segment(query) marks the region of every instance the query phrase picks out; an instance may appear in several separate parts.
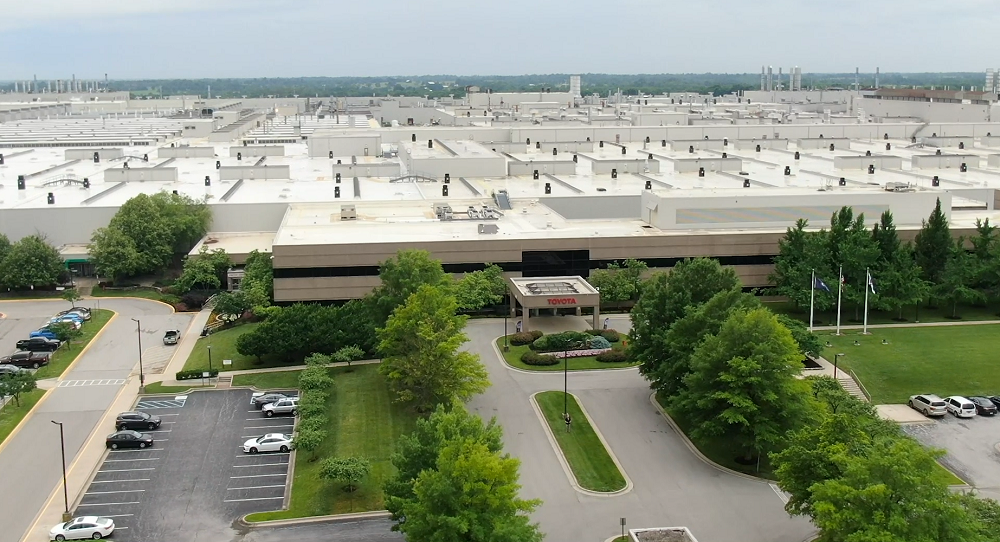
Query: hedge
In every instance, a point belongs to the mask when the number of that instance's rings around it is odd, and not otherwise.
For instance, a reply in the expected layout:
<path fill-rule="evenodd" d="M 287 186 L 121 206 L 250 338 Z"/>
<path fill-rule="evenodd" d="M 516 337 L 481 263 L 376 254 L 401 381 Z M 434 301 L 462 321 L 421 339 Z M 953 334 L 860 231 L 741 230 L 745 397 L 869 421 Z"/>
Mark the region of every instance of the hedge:
<path fill-rule="evenodd" d="M 529 350 L 522 354 L 521 359 L 522 362 L 528 365 L 537 366 L 549 366 L 559 364 L 559 359 L 554 356 L 550 355 L 539 354 L 533 351 Z"/>
<path fill-rule="evenodd" d="M 615 343 L 621 341 L 621 334 L 615 330 L 611 329 L 597 330 L 599 329 L 588 329 L 586 332 L 591 335 L 600 336 L 607 340 L 611 343 Z"/>
<path fill-rule="evenodd" d="M 535 340 L 531 345 L 531 349 L 540 352 L 549 352 L 580 349 L 588 348 L 591 335 L 573 330 L 554 334 L 546 335 Z"/>
<path fill-rule="evenodd" d="M 528 345 L 532 343 L 543 336 L 543 332 L 536 330 L 516 333 L 509 336 L 509 341 L 512 346 L 521 346 Z"/>
<path fill-rule="evenodd" d="M 214 377 L 218 376 L 219 370 L 213 369 L 209 371 L 197 370 L 192 370 L 180 371 L 175 374 L 175 379 L 179 381 L 184 380 L 190 380 L 203 378 L 203 374 L 207 371 L 210 375 L 210 377 Z"/>
<path fill-rule="evenodd" d="M 628 357 L 626 352 L 621 350 L 612 350 L 596 355 L 597 362 L 614 363 L 628 362 Z"/>

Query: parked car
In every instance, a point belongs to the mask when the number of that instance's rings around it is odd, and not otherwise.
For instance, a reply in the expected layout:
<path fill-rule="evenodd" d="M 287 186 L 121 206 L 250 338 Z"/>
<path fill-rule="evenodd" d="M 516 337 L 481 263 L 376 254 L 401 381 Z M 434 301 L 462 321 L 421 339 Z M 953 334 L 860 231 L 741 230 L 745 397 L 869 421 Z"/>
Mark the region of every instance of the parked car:
<path fill-rule="evenodd" d="M 68 312 L 60 313 L 52 317 L 49 321 L 58 321 L 73 320 L 78 322 L 82 324 L 86 320 L 83 316 L 78 313 L 70 311 L 72 312 Z"/>
<path fill-rule="evenodd" d="M 268 417 L 272 417 L 276 415 L 295 415 L 297 412 L 298 397 L 286 397 L 265 405 L 262 409 L 263 414 Z"/>
<path fill-rule="evenodd" d="M 1000 396 L 991 396 L 987 398 L 993 403 L 993 404 L 999 408 L 1000 408 Z"/>
<path fill-rule="evenodd" d="M 290 435 L 275 433 L 270 434 L 266 434 L 260 437 L 250 439 L 245 442 L 242 448 L 245 453 L 255 454 L 259 452 L 276 452 L 287 453 L 292 447 L 292 439 Z"/>
<path fill-rule="evenodd" d="M 167 330 L 163 338 L 163 345 L 175 345 L 178 343 L 180 336 L 179 330 Z"/>
<path fill-rule="evenodd" d="M 985 416 L 993 416 L 997 414 L 998 410 L 991 400 L 985 397 L 979 396 L 973 396 L 968 398 L 976 407 L 978 415 Z"/>
<path fill-rule="evenodd" d="M 135 430 L 137 429 L 156 430 L 161 424 L 161 419 L 144 412 L 130 412 L 122 412 L 117 416 L 115 424 L 119 431 L 130 429 Z"/>
<path fill-rule="evenodd" d="M 53 339 L 49 339 L 45 337 L 38 336 L 33 338 L 19 340 L 16 344 L 16 348 L 20 350 L 38 352 L 52 352 L 56 350 L 61 346 L 61 342 Z"/>
<path fill-rule="evenodd" d="M 16 374 L 24 372 L 29 372 L 29 370 L 24 368 L 18 367 L 14 365 L 8 364 L 0 364 L 0 379 L 7 375 Z"/>
<path fill-rule="evenodd" d="M 945 399 L 947 411 L 957 417 L 964 418 L 968 418 L 976 416 L 977 412 L 977 408 L 973 402 L 966 398 L 961 396 L 951 396 Z"/>
<path fill-rule="evenodd" d="M 142 433 L 132 430 L 122 430 L 109 435 L 106 439 L 106 446 L 111 449 L 128 448 L 145 448 L 153 445 L 153 437 L 148 434 Z"/>
<path fill-rule="evenodd" d="M 76 329 L 80 329 L 82 326 L 82 320 L 80 320 L 63 316 L 65 317 L 57 317 L 52 319 L 51 318 L 47 325 L 53 325 L 62 323 L 66 323 L 71 325 Z"/>
<path fill-rule="evenodd" d="M 29 333 L 29 338 L 38 337 L 43 337 L 54 340 L 58 340 L 58 337 L 47 327 L 43 327 L 39 329 Z"/>
<path fill-rule="evenodd" d="M 251 403 L 256 409 L 261 409 L 266 405 L 283 398 L 290 397 L 287 394 L 278 392 L 256 392 L 252 394 Z"/>
<path fill-rule="evenodd" d="M 0 364 L 8 364 L 23 368 L 31 368 L 36 369 L 49 363 L 49 354 L 41 352 L 20 351 L 5 357 L 0 358 Z"/>
<path fill-rule="evenodd" d="M 88 321 L 92 318 L 91 309 L 84 307 L 73 307 L 75 308 L 66 311 L 62 311 L 56 315 L 60 316 L 66 314 L 77 314 L 83 318 L 83 320 Z"/>
<path fill-rule="evenodd" d="M 115 531 L 115 525 L 113 519 L 105 517 L 91 516 L 83 516 L 74 518 L 68 522 L 58 524 L 51 529 L 49 534 L 50 540 L 58 541 L 82 539 L 99 539 L 110 536 Z"/>
<path fill-rule="evenodd" d="M 936 395 L 932 394 L 915 395 L 910 397 L 908 404 L 910 407 L 921 412 L 926 416 L 944 416 L 947 412 L 946 404 L 944 400 Z"/>

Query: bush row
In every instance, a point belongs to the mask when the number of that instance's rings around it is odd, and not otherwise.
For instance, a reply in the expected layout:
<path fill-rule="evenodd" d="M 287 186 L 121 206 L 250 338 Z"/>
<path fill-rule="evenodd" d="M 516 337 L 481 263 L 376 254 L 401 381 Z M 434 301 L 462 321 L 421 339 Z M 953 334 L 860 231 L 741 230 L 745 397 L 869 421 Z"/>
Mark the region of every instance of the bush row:
<path fill-rule="evenodd" d="M 559 363 L 559 359 L 552 355 L 540 354 L 532 350 L 528 350 L 522 354 L 521 359 L 522 362 L 528 365 L 537 366 L 550 366 Z"/>
<path fill-rule="evenodd" d="M 592 336 L 584 332 L 572 331 L 564 332 L 542 336 L 537 339 L 530 345 L 531 349 L 540 352 L 550 352 L 588 348 L 591 340 Z"/>
<path fill-rule="evenodd" d="M 595 359 L 599 362 L 612 363 L 620 363 L 628 361 L 627 353 L 623 350 L 610 350 L 597 355 Z"/>
<path fill-rule="evenodd" d="M 197 370 L 190 370 L 180 371 L 175 374 L 175 379 L 179 381 L 182 380 L 202 379 L 205 372 L 209 373 L 210 377 L 214 377 L 218 376 L 219 370 L 217 369 L 213 369 L 209 371 Z"/>
<path fill-rule="evenodd" d="M 618 343 L 621 339 L 621 334 L 615 330 L 611 329 L 601 330 L 589 329 L 585 332 L 591 335 L 600 336 L 607 340 L 611 343 Z"/>
<path fill-rule="evenodd" d="M 543 336 L 543 332 L 536 330 L 516 333 L 509 337 L 510 344 L 514 346 L 521 346 L 528 345 L 532 343 Z"/>

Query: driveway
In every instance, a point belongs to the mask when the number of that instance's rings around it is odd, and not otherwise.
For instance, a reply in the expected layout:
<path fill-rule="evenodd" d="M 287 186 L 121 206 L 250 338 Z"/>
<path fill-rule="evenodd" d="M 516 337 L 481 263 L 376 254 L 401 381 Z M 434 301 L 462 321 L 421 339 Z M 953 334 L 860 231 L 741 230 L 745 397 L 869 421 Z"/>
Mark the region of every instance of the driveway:
<path fill-rule="evenodd" d="M 947 453 L 940 461 L 978 491 L 982 495 L 996 499 L 1000 498 L 1000 451 L 996 448 L 1000 443 L 1000 416 L 990 417 L 978 416 L 966 419 L 959 419 L 949 414 L 941 418 L 926 423 L 902 425 L 904 431 L 914 437 L 924 445 L 935 448 L 944 449 Z"/>
<path fill-rule="evenodd" d="M 61 482 L 62 477 L 58 428 L 49 421 L 64 422 L 66 446 L 66 461 L 69 466 L 130 375 L 137 371 L 138 351 L 136 324 L 131 318 L 140 318 L 143 346 L 156 344 L 164 330 L 172 328 L 186 329 L 192 314 L 175 314 L 169 306 L 145 300 L 101 298 L 100 306 L 118 313 L 75 364 L 61 379 L 68 382 L 53 389 L 18 432 L 10 437 L 0 451 L 0 466 L 5 488 L 17 488 L 0 493 L 0 521 L 6 533 L 14 533 L 10 540 L 16 540 L 31 527 L 34 519 Z M 12 351 L 17 340 L 25 337 L 55 313 L 69 307 L 65 300 L 0 302 L 0 310 L 6 317 L 0 321 L 0 352 Z M 77 304 L 96 309 L 97 300 L 89 299 Z"/>
<path fill-rule="evenodd" d="M 648 383 L 634 369 L 570 373 L 568 389 L 579 397 L 633 482 L 633 491 L 613 498 L 583 495 L 572 488 L 527 398 L 537 391 L 562 389 L 563 374 L 514 372 L 499 360 L 491 344 L 493 339 L 503 334 L 503 322 L 485 319 L 468 322 L 469 350 L 480 355 L 490 374 L 492 388 L 470 402 L 470 408 L 485 418 L 496 416 L 504 429 L 505 450 L 521 460 L 522 497 L 543 499 L 544 503 L 533 516 L 550 540 L 602 541 L 620 531 L 620 518 L 625 517 L 629 528 L 687 526 L 701 542 L 801 542 L 815 532 L 809 520 L 791 517 L 784 511 L 782 501 L 769 484 L 719 471 L 696 457 L 650 403 Z M 612 317 L 612 327 L 623 331 L 628 329 L 627 319 Z M 566 327 L 578 327 L 567 321 Z"/>

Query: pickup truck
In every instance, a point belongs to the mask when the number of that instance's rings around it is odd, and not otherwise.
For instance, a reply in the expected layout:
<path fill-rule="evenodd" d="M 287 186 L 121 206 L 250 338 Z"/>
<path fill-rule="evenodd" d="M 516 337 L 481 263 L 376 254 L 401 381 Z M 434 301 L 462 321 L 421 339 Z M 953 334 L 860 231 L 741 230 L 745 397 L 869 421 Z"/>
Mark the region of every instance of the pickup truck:
<path fill-rule="evenodd" d="M 16 344 L 17 350 L 36 352 L 52 352 L 56 350 L 60 347 L 61 343 L 60 341 L 47 338 L 42 336 L 32 337 L 33 338 L 19 340 Z"/>
<path fill-rule="evenodd" d="M 180 334 L 179 330 L 167 330 L 163 338 L 163 345 L 176 345 L 179 340 Z"/>
<path fill-rule="evenodd" d="M 36 369 L 49 363 L 49 353 L 21 351 L 23 352 L 17 352 L 11 355 L 0 358 L 0 364 L 8 364 L 23 368 L 31 368 Z"/>

